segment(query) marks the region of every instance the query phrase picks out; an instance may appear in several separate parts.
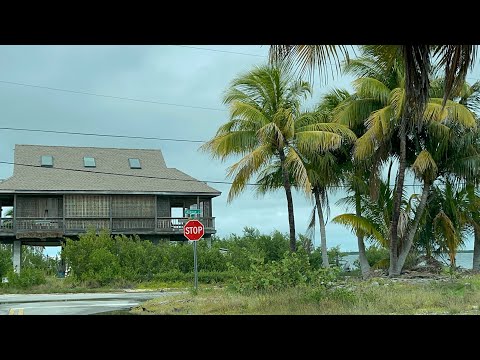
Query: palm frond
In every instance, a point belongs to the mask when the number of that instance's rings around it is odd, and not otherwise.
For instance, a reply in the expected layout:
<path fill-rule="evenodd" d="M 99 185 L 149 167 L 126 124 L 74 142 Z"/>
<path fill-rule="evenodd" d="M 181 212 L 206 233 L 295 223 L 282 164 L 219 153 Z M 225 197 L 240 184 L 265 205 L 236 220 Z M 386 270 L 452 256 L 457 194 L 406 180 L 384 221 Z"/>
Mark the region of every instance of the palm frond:
<path fill-rule="evenodd" d="M 300 77 L 308 73 L 310 79 L 313 79 L 313 72 L 316 67 L 321 75 L 328 72 L 331 61 L 336 67 L 338 73 L 340 69 L 342 57 L 348 60 L 349 58 L 348 47 L 344 45 L 270 45 L 269 57 L 271 64 L 282 64 L 286 67 L 291 67 L 296 65 L 299 70 Z"/>
<path fill-rule="evenodd" d="M 400 118 L 403 113 L 405 105 L 405 89 L 401 88 L 396 88 L 391 91 L 390 96 L 390 100 L 392 107 L 394 110 L 394 116 L 396 119 L 400 119 Z"/>
<path fill-rule="evenodd" d="M 295 183 L 299 189 L 302 189 L 306 194 L 310 194 L 312 185 L 311 185 L 304 163 L 299 155 L 292 146 L 286 155 L 286 159 L 285 164 L 295 180 Z"/>
<path fill-rule="evenodd" d="M 312 239 L 314 238 L 316 223 L 316 206 L 313 206 L 312 211 L 310 214 L 308 223 L 307 227 L 306 236 Z"/>
<path fill-rule="evenodd" d="M 355 98 L 340 104 L 334 113 L 333 120 L 350 128 L 363 125 L 365 121 L 370 115 L 373 111 L 377 110 L 382 107 L 379 102 L 371 99 L 367 99 Z"/>
<path fill-rule="evenodd" d="M 431 154 L 426 150 L 422 150 L 418 155 L 413 164 L 412 168 L 415 173 L 421 180 L 426 178 L 432 181 L 435 179 L 438 171 L 438 167 Z"/>
<path fill-rule="evenodd" d="M 281 148 L 285 146 L 285 140 L 284 135 L 281 130 L 276 123 L 270 122 L 264 126 L 257 131 L 257 135 L 260 140 L 264 143 L 269 144 L 277 148 Z"/>
<path fill-rule="evenodd" d="M 230 115 L 232 119 L 240 119 L 244 120 L 238 123 L 241 126 L 247 124 L 252 128 L 257 130 L 263 126 L 269 123 L 270 121 L 262 109 L 250 103 L 240 101 L 236 100 L 231 102 L 230 107 Z"/>
<path fill-rule="evenodd" d="M 231 166 L 227 170 L 227 177 L 234 177 L 230 191 L 227 198 L 227 202 L 230 202 L 243 191 L 246 185 L 254 173 L 258 171 L 263 166 L 268 163 L 269 158 L 272 156 L 271 147 L 267 145 L 264 145 L 257 148 L 253 151 L 245 156 L 239 161 Z"/>
<path fill-rule="evenodd" d="M 302 154 L 312 154 L 319 151 L 324 151 L 336 149 L 340 147 L 343 139 L 341 135 L 326 131 L 302 131 L 297 133 L 296 145 L 299 150 Z"/>
<path fill-rule="evenodd" d="M 228 156 L 235 155 L 244 155 L 255 149 L 258 145 L 258 141 L 255 131 L 236 131 L 234 132 L 218 135 L 200 147 L 200 151 L 210 152 L 214 158 L 220 158 L 223 162 Z"/>
<path fill-rule="evenodd" d="M 267 166 L 262 169 L 259 173 L 256 182 L 257 186 L 255 186 L 255 190 L 258 195 L 262 195 L 270 191 L 278 190 L 278 189 L 282 188 L 284 183 L 283 179 L 282 170 L 279 162 L 273 162 Z M 295 186 L 293 177 L 290 178 L 290 183 Z"/>
<path fill-rule="evenodd" d="M 352 85 L 354 88 L 356 93 L 360 98 L 376 100 L 385 106 L 389 102 L 390 94 L 391 90 L 384 84 L 380 81 L 374 78 L 360 78 L 353 81 Z"/>
<path fill-rule="evenodd" d="M 351 214 L 342 214 L 335 217 L 331 220 L 331 222 L 349 227 L 350 227 L 353 232 L 357 230 L 361 230 L 365 235 L 375 240 L 383 246 L 386 246 L 387 242 L 380 232 L 376 228 L 374 224 L 366 218 L 355 214 L 349 213 Z"/>
<path fill-rule="evenodd" d="M 439 65 L 445 69 L 445 84 L 443 105 L 445 105 L 451 94 L 457 95 L 459 92 L 464 82 L 469 68 L 473 68 L 475 61 L 477 50 L 477 45 L 439 45 L 434 51 L 434 56 L 439 56 Z"/>
<path fill-rule="evenodd" d="M 313 124 L 306 125 L 297 129 L 297 135 L 302 133 L 306 131 L 311 132 L 311 131 L 328 132 L 339 135 L 343 138 L 345 143 L 354 142 L 357 138 L 354 132 L 344 125 L 336 123 L 315 123 Z"/>
<path fill-rule="evenodd" d="M 393 110 L 391 105 L 389 105 L 372 113 L 365 123 L 368 128 L 372 130 L 375 138 L 380 139 L 392 131 L 392 127 Z"/>
<path fill-rule="evenodd" d="M 374 152 L 376 148 L 376 144 L 375 140 L 374 131 L 369 129 L 359 138 L 357 140 L 354 147 L 354 152 L 353 152 L 355 160 L 360 161 L 364 160 L 371 156 Z"/>

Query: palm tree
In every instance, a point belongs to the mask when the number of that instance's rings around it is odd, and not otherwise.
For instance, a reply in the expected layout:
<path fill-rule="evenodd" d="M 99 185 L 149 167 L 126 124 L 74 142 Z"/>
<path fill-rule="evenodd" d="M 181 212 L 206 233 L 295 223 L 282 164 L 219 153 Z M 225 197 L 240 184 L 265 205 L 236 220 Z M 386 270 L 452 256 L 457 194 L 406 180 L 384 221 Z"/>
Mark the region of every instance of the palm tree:
<path fill-rule="evenodd" d="M 309 179 L 312 185 L 312 193 L 314 201 L 314 206 L 308 228 L 309 232 L 313 234 L 315 227 L 315 211 L 317 212 L 320 231 L 322 261 L 323 267 L 329 268 L 329 261 L 327 251 L 326 226 L 326 221 L 328 221 L 329 210 L 328 191 L 333 189 L 342 183 L 342 164 L 346 163 L 350 157 L 350 152 L 351 144 L 345 143 L 343 146 L 332 151 L 317 152 L 306 156 L 308 163 L 306 166 Z M 350 94 L 345 89 L 333 89 L 322 96 L 320 103 L 316 107 L 315 112 L 322 122 L 332 124 L 337 107 L 343 102 L 350 98 Z M 327 219 L 323 216 L 325 211 Z"/>
<path fill-rule="evenodd" d="M 469 202 L 469 221 L 473 229 L 474 239 L 474 249 L 472 269 L 475 270 L 480 271 L 480 215 L 478 210 L 480 207 L 480 194 L 476 188 L 480 183 L 480 174 L 476 176 L 472 174 L 473 178 L 468 179 L 466 186 Z M 465 83 L 463 90 L 460 94 L 460 98 L 459 103 L 465 106 L 476 115 L 477 123 L 477 132 L 473 134 L 472 144 L 473 142 L 475 145 L 475 149 L 480 149 L 480 81 L 478 81 L 471 86 Z"/>
<path fill-rule="evenodd" d="M 407 135 L 412 134 L 421 129 L 423 116 L 427 103 L 429 87 L 429 78 L 432 57 L 438 59 L 436 67 L 445 69 L 445 82 L 443 104 L 454 94 L 458 93 L 464 82 L 468 68 L 472 66 L 475 58 L 477 47 L 473 45 L 405 45 L 398 46 L 392 45 L 378 45 L 378 53 L 382 53 L 387 60 L 391 63 L 398 59 L 403 66 L 405 77 L 405 92 L 402 115 L 400 120 L 398 134 L 399 142 L 399 168 L 396 181 L 394 204 L 390 229 L 390 263 L 389 276 L 396 276 L 400 274 L 400 270 L 398 266 L 398 224 L 400 217 L 400 209 L 404 185 L 407 157 Z M 348 49 L 344 46 L 322 45 L 273 45 L 270 49 L 270 58 L 272 62 L 282 59 L 286 59 L 288 63 L 297 63 L 303 73 L 318 67 L 320 71 L 325 70 L 328 60 L 333 60 L 340 66 L 340 57 L 339 53 L 348 59 Z"/>
<path fill-rule="evenodd" d="M 349 180 L 347 183 L 353 189 L 349 192 L 354 194 L 339 200 L 339 204 L 355 205 L 356 211 L 359 206 L 362 212 L 341 214 L 333 218 L 332 222 L 349 227 L 356 233 L 360 233 L 367 239 L 384 248 L 388 248 L 388 239 L 389 227 L 391 220 L 391 212 L 393 204 L 393 192 L 389 185 L 390 181 L 391 162 L 386 180 L 379 179 L 377 186 L 378 189 L 374 197 L 368 194 L 366 180 L 356 179 Z M 356 188 L 361 188 L 363 191 L 352 191 Z"/>
<path fill-rule="evenodd" d="M 474 237 L 474 248 L 472 270 L 480 270 L 480 212 L 477 210 L 480 209 L 480 193 L 475 187 L 474 183 L 472 181 L 467 183 L 465 187 L 466 189 L 468 202 L 467 209 L 467 218 L 469 223 L 472 228 Z"/>
<path fill-rule="evenodd" d="M 261 175 L 265 169 L 276 165 L 281 172 L 283 185 L 287 201 L 288 217 L 290 233 L 290 251 L 296 251 L 296 241 L 291 178 L 295 179 L 295 184 L 309 194 L 312 188 L 301 154 L 305 154 L 338 148 L 346 141 L 353 141 L 357 138 L 348 128 L 340 124 L 320 123 L 314 114 L 300 112 L 301 100 L 306 98 L 311 92 L 309 84 L 293 77 L 284 67 L 263 65 L 239 76 L 233 80 L 223 99 L 224 103 L 230 106 L 230 120 L 219 128 L 215 136 L 201 147 L 202 150 L 210 152 L 212 156 L 224 160 L 231 156 L 244 156 L 227 169 L 228 176 L 234 178 L 226 201 L 231 201 L 242 192 L 255 174 Z"/>
<path fill-rule="evenodd" d="M 439 157 L 447 148 L 447 144 L 453 134 L 452 127 L 459 126 L 460 132 L 468 128 L 475 128 L 476 124 L 473 114 L 464 106 L 451 100 L 447 100 L 443 106 L 443 98 L 430 98 L 420 124 L 416 124 L 416 132 L 410 134 L 408 140 L 405 144 L 405 170 L 410 165 L 419 179 L 424 182 L 424 188 L 416 210 L 415 218 L 406 238 L 398 236 L 399 218 L 396 223 L 397 242 L 393 241 L 391 225 L 389 238 L 390 250 L 390 264 L 389 273 L 393 276 L 400 273 L 412 244 L 420 220 L 426 205 L 430 187 L 437 176 L 437 166 L 431 155 L 434 151 Z M 356 99 L 345 107 L 337 116 L 338 120 L 344 123 L 353 121 L 348 119 L 354 113 L 351 109 L 357 101 L 368 99 L 384 106 L 371 113 L 365 122 L 367 130 L 357 141 L 354 152 L 355 158 L 360 161 L 371 157 L 376 158 L 372 163 L 378 165 L 372 168 L 372 174 L 377 173 L 380 165 L 392 156 L 402 158 L 398 150 L 397 135 L 401 128 L 401 123 L 405 107 L 405 90 L 401 87 L 390 89 L 378 79 L 365 77 L 353 81 L 356 92 Z M 391 223 L 395 221 L 396 202 L 394 197 Z M 398 209 L 402 216 L 401 201 Z M 397 176 L 397 190 L 399 176 Z M 400 80 L 398 84 L 403 85 Z"/>
<path fill-rule="evenodd" d="M 463 245 L 467 231 L 468 222 L 467 217 L 467 209 L 468 205 L 467 192 L 465 188 L 460 188 L 454 185 L 451 181 L 447 180 L 442 188 L 436 186 L 434 192 L 440 205 L 440 210 L 433 220 L 434 234 L 440 246 L 439 250 L 442 252 L 447 252 L 449 256 L 451 269 L 455 269 L 456 265 L 455 259 L 458 248 Z"/>

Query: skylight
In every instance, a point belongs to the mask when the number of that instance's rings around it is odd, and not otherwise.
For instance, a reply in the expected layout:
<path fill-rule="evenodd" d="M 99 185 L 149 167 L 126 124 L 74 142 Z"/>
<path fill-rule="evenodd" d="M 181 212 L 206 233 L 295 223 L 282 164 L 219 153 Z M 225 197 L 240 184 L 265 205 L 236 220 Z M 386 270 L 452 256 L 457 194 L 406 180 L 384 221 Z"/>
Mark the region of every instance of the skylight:
<path fill-rule="evenodd" d="M 95 158 L 91 157 L 84 157 L 84 166 L 87 167 L 96 167 Z"/>
<path fill-rule="evenodd" d="M 137 158 L 129 158 L 129 164 L 131 169 L 141 169 L 141 167 L 140 160 Z"/>
<path fill-rule="evenodd" d="M 53 156 L 48 155 L 44 155 L 42 156 L 41 157 L 41 166 L 44 167 L 53 167 Z"/>

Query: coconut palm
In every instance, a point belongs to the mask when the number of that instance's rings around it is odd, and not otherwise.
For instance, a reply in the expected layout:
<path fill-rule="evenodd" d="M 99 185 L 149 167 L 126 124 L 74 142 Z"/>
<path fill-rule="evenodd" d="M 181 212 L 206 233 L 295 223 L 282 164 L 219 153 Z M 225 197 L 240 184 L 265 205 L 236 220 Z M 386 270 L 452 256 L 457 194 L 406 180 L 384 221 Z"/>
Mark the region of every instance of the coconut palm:
<path fill-rule="evenodd" d="M 456 186 L 448 179 L 442 187 L 436 186 L 434 190 L 435 196 L 440 205 L 440 209 L 433 221 L 433 234 L 438 242 L 440 252 L 448 253 L 451 267 L 455 270 L 456 264 L 455 259 L 457 251 L 464 243 L 467 232 L 468 221 L 467 216 L 468 198 L 466 188 Z"/>
<path fill-rule="evenodd" d="M 468 203 L 466 211 L 468 222 L 471 227 L 473 233 L 474 241 L 474 248 L 472 270 L 480 270 L 480 211 L 479 213 L 480 205 L 480 191 L 476 189 L 473 181 L 468 181 L 465 187 L 467 194 Z"/>
<path fill-rule="evenodd" d="M 480 175 L 471 174 L 472 176 L 467 181 L 466 187 L 469 201 L 469 205 L 468 209 L 469 213 L 469 221 L 473 229 L 474 241 L 474 246 L 473 263 L 472 268 L 475 270 L 480 271 L 480 214 L 478 210 L 480 207 L 480 194 L 478 190 L 478 186 L 480 183 Z M 460 97 L 459 102 L 465 106 L 475 114 L 477 119 L 477 132 L 472 135 L 473 137 L 472 141 L 475 145 L 474 149 L 480 151 L 480 81 L 478 81 L 470 86 L 466 82 L 459 96 Z"/>
<path fill-rule="evenodd" d="M 464 106 L 451 100 L 447 100 L 445 104 L 442 98 L 430 98 L 425 109 L 422 123 L 416 125 L 417 131 L 410 135 L 405 145 L 405 167 L 411 166 L 418 178 L 424 182 L 424 187 L 420 201 L 416 208 L 417 212 L 406 239 L 398 235 L 399 221 L 396 225 L 397 242 L 390 241 L 390 266 L 389 273 L 393 275 L 400 273 L 412 244 L 421 217 L 425 207 L 430 187 L 437 176 L 435 162 L 432 157 L 431 151 L 443 155 L 448 143 L 454 133 L 451 128 L 458 125 L 460 133 L 467 128 L 476 128 L 474 115 Z M 380 166 L 392 156 L 400 158 L 397 139 L 405 107 L 405 90 L 401 87 L 390 89 L 378 79 L 365 77 L 355 80 L 356 100 L 351 104 L 344 107 L 337 117 L 340 122 L 353 122 L 347 118 L 356 112 L 349 110 L 355 102 L 366 99 L 385 106 L 371 113 L 365 122 L 368 130 L 357 140 L 353 156 L 358 160 L 377 158 L 373 162 L 372 174 L 378 173 Z M 392 212 L 392 224 L 394 220 L 396 202 L 394 197 Z M 391 236 L 391 227 L 389 240 L 395 239 Z M 400 216 L 402 211 L 400 202 Z M 398 84 L 403 85 L 400 80 Z"/>
<path fill-rule="evenodd" d="M 254 175 L 261 175 L 266 168 L 276 166 L 280 169 L 287 202 L 290 237 L 290 251 L 296 251 L 295 221 L 294 217 L 291 178 L 295 179 L 295 184 L 306 193 L 310 193 L 312 187 L 301 154 L 334 149 L 340 147 L 344 141 L 353 141 L 357 138 L 348 128 L 340 124 L 324 123 L 319 122 L 314 114 L 300 111 L 301 100 L 306 98 L 311 92 L 309 84 L 293 77 L 286 68 L 264 65 L 242 74 L 233 80 L 223 99 L 224 103 L 229 105 L 230 120 L 219 128 L 215 136 L 200 148 L 223 161 L 232 156 L 242 156 L 242 158 L 227 169 L 227 176 L 234 178 L 226 201 L 231 201 L 242 192 Z"/>
<path fill-rule="evenodd" d="M 308 178 L 312 187 L 311 192 L 312 200 L 314 204 L 307 231 L 307 235 L 311 238 L 315 232 L 316 216 L 317 214 L 320 232 L 322 260 L 322 266 L 326 268 L 330 267 L 327 251 L 326 226 L 329 214 L 329 207 L 328 192 L 342 183 L 342 169 L 339 165 L 344 163 L 349 156 L 347 145 L 353 146 L 348 142 L 339 148 L 334 150 L 325 150 L 309 151 L 306 153 L 299 153 L 304 162 Z M 322 96 L 322 100 L 311 114 L 321 123 L 332 123 L 334 110 L 338 104 L 349 96 L 348 92 L 339 89 L 335 89 Z M 278 166 L 273 165 L 266 168 L 259 177 L 257 191 L 263 193 L 283 187 L 281 173 Z M 293 186 L 299 188 L 294 179 L 289 180 Z"/>
<path fill-rule="evenodd" d="M 423 117 L 427 103 L 429 87 L 429 79 L 432 58 L 437 60 L 436 69 L 445 69 L 444 95 L 442 105 L 454 94 L 458 93 L 463 85 L 468 68 L 472 66 L 475 58 L 477 47 L 473 45 L 378 45 L 377 53 L 381 53 L 387 62 L 391 63 L 397 60 L 401 63 L 404 70 L 405 78 L 403 109 L 398 126 L 399 154 L 399 167 L 396 182 L 394 204 L 390 229 L 390 276 L 399 275 L 400 271 L 398 264 L 398 224 L 400 217 L 400 209 L 404 185 L 405 174 L 407 166 L 407 135 L 413 134 L 422 127 Z M 288 63 L 297 63 L 303 73 L 318 67 L 320 71 L 325 70 L 328 60 L 340 64 L 340 54 L 348 59 L 348 49 L 344 46 L 322 45 L 273 45 L 270 49 L 270 60 L 274 62 L 280 59 L 286 59 Z"/>
<path fill-rule="evenodd" d="M 329 209 L 328 190 L 332 191 L 343 182 L 343 173 L 344 168 L 343 164 L 347 163 L 350 157 L 351 144 L 345 142 L 343 146 L 332 151 L 318 151 L 306 157 L 308 161 L 306 166 L 309 179 L 312 185 L 312 193 L 314 201 L 314 205 L 308 228 L 308 232 L 313 234 L 315 227 L 315 212 L 317 212 L 320 231 L 322 261 L 323 267 L 329 268 L 329 263 L 327 251 L 326 226 L 329 214 Z M 315 112 L 322 122 L 328 123 L 332 123 L 338 106 L 350 98 L 350 94 L 345 89 L 333 89 L 323 95 L 320 102 L 316 107 Z M 324 218 L 324 210 L 326 215 Z"/>

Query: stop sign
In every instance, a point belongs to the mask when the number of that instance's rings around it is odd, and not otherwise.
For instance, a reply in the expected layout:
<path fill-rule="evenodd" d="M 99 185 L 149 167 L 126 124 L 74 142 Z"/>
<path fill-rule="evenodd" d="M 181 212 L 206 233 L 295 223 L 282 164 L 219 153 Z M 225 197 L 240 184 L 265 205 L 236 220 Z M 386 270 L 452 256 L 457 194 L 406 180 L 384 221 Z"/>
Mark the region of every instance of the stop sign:
<path fill-rule="evenodd" d="M 193 241 L 197 241 L 203 237 L 204 233 L 204 227 L 202 223 L 200 221 L 196 220 L 190 220 L 184 225 L 183 230 L 184 236 L 189 240 Z"/>

